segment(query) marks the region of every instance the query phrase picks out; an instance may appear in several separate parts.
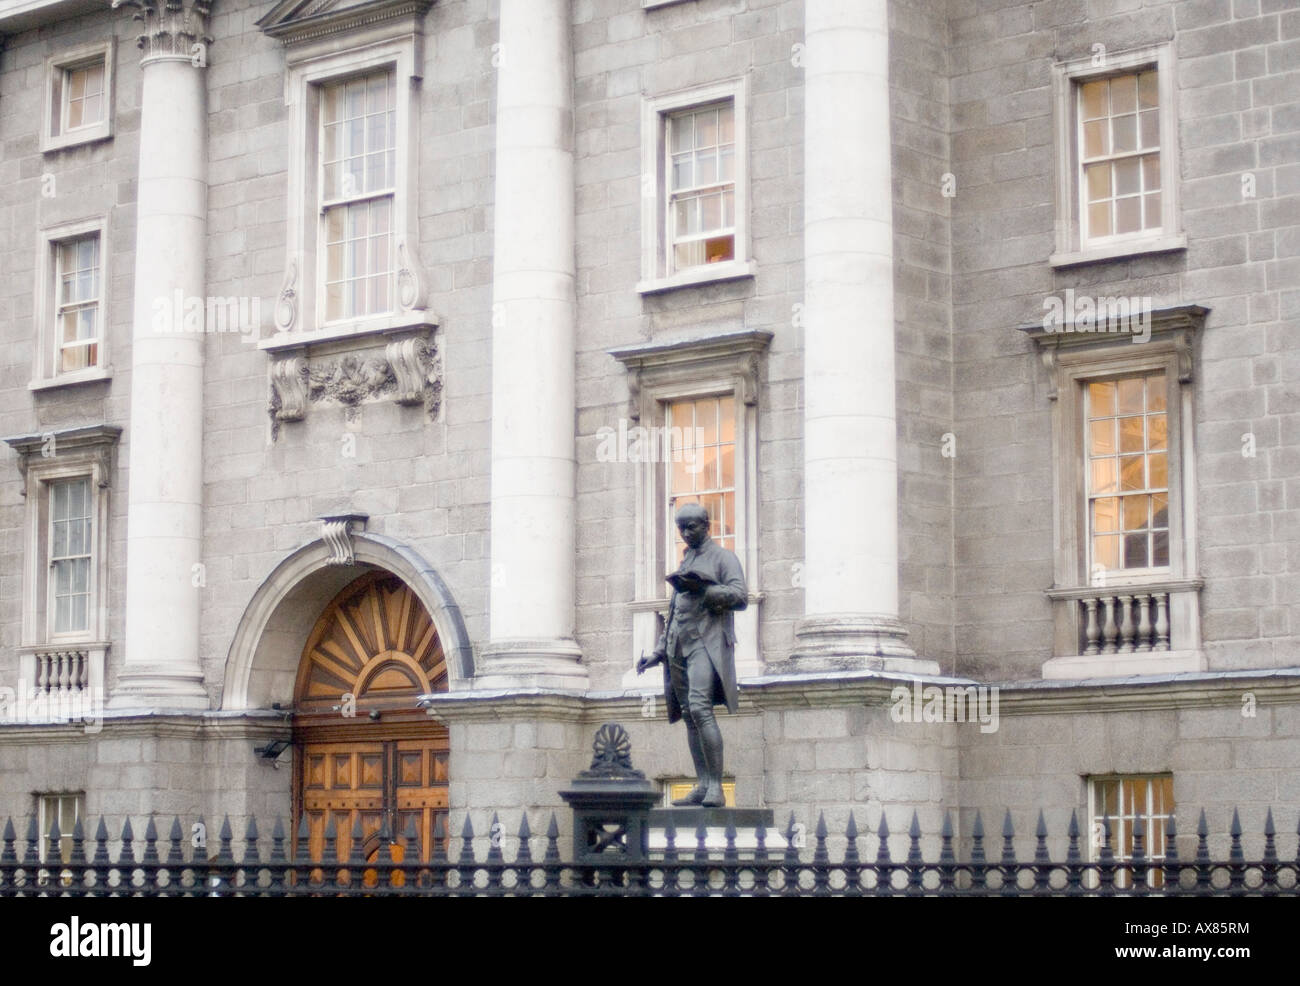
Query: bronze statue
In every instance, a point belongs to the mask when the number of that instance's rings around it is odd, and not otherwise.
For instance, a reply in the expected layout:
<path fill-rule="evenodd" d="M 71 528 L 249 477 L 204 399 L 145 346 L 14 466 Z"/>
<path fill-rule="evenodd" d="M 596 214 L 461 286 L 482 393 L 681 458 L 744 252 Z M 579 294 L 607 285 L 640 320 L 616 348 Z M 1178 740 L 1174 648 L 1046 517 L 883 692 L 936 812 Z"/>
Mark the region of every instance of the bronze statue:
<path fill-rule="evenodd" d="M 723 806 L 723 741 L 712 706 L 723 703 L 733 714 L 737 709 L 738 695 L 734 662 L 734 611 L 747 608 L 747 590 L 741 566 L 735 554 L 710 540 L 708 512 L 698 504 L 686 504 L 676 513 L 676 524 L 687 549 L 678 570 L 666 578 L 673 588 L 665 629 L 652 655 L 637 661 L 638 674 L 657 664 L 664 665 L 665 698 L 670 723 L 685 719 L 688 742 L 698 781 L 693 790 L 673 805 Z"/>

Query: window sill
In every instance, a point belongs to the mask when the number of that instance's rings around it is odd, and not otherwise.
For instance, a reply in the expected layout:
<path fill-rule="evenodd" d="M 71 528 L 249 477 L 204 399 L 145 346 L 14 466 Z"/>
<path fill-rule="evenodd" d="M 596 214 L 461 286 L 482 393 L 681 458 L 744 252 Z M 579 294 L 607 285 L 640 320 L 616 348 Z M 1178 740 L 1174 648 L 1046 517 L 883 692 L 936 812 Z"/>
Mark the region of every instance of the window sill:
<path fill-rule="evenodd" d="M 399 313 L 348 322 L 333 323 L 311 332 L 277 333 L 257 343 L 260 350 L 272 352 L 295 349 L 316 344 L 437 326 L 437 318 L 428 310 L 412 310 Z"/>
<path fill-rule="evenodd" d="M 67 373 L 46 379 L 36 379 L 29 382 L 28 387 L 30 391 L 41 391 L 111 380 L 112 376 L 112 367 L 97 367 L 95 368 Z"/>
<path fill-rule="evenodd" d="M 680 288 L 752 278 L 756 275 L 757 264 L 753 261 L 729 261 L 681 271 L 667 277 L 640 281 L 636 287 L 637 292 L 643 295 L 662 293 Z"/>
<path fill-rule="evenodd" d="M 55 137 L 43 136 L 41 143 L 41 152 L 47 154 L 69 148 L 111 139 L 113 135 L 111 125 L 106 123 L 81 131 L 76 131 Z"/>
<path fill-rule="evenodd" d="M 1184 234 L 1111 244 L 1069 253 L 1056 253 L 1049 257 L 1049 266 L 1059 269 L 1118 259 L 1185 250 L 1187 246 L 1187 238 Z"/>

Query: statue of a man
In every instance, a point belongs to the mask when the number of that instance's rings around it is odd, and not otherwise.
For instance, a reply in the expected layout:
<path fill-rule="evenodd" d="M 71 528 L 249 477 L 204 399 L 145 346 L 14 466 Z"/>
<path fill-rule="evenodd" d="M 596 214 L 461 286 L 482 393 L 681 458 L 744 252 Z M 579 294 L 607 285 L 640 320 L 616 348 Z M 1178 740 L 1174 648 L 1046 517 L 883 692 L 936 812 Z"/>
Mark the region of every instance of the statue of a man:
<path fill-rule="evenodd" d="M 676 524 L 687 549 L 678 570 L 667 578 L 673 588 L 665 629 L 652 655 L 638 660 L 637 673 L 657 664 L 664 664 L 665 693 L 669 722 L 685 719 L 688 742 L 698 781 L 693 790 L 673 805 L 723 806 L 723 741 L 712 707 L 723 703 L 733 714 L 737 709 L 738 695 L 734 662 L 734 623 L 732 613 L 747 607 L 747 590 L 741 566 L 735 554 L 710 540 L 708 512 L 698 504 L 686 504 L 676 514 Z"/>

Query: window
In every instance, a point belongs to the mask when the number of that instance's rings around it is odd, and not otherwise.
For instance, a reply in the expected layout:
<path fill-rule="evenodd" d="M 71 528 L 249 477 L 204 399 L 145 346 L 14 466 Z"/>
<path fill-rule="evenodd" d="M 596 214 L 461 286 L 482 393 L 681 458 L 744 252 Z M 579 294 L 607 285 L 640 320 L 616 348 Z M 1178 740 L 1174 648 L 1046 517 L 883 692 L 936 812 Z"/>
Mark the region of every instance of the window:
<path fill-rule="evenodd" d="M 666 260 L 673 272 L 735 259 L 735 121 L 733 104 L 727 103 L 671 115 L 666 122 L 668 132 L 666 170 L 670 177 L 667 200 L 670 256 Z"/>
<path fill-rule="evenodd" d="M 1103 50 L 1090 57 L 1055 66 L 1057 130 L 1057 244 L 1050 263 L 1058 267 L 1142 253 L 1163 252 L 1186 247 L 1186 238 L 1180 234 L 1177 200 L 1177 149 L 1172 46 L 1162 45 L 1120 55 L 1110 55 Z"/>
<path fill-rule="evenodd" d="M 18 679 L 36 690 L 52 695 L 85 692 L 103 697 L 104 658 L 107 651 L 109 489 L 113 478 L 116 447 L 122 429 L 116 426 L 96 425 L 6 438 L 5 442 L 18 453 L 18 467 L 24 478 L 25 516 L 22 581 L 23 607 Z"/>
<path fill-rule="evenodd" d="M 48 60 L 46 66 L 46 122 L 42 132 L 42 151 L 51 151 L 74 145 L 107 138 L 112 136 L 114 46 L 109 42 L 74 49 Z"/>
<path fill-rule="evenodd" d="M 89 602 L 91 594 L 93 519 L 89 477 L 82 477 L 54 481 L 49 484 L 49 506 L 50 530 L 48 535 L 50 582 L 48 598 L 53 602 L 50 612 L 52 636 L 71 633 L 84 633 L 89 627 Z"/>
<path fill-rule="evenodd" d="M 275 335 L 260 340 L 259 347 L 275 353 L 348 338 L 434 327 L 424 307 L 424 282 L 418 261 L 415 203 L 419 160 L 419 83 L 423 68 L 421 21 L 428 3 L 376 0 L 363 8 L 344 7 L 322 20 L 290 5 L 277 5 L 258 23 L 262 30 L 285 44 L 289 125 L 288 195 L 285 274 L 274 312 Z"/>
<path fill-rule="evenodd" d="M 634 675 L 635 658 L 655 647 L 670 597 L 664 576 L 678 566 L 684 549 L 675 525 L 675 509 L 687 502 L 700 502 L 710 512 L 710 536 L 740 559 L 750 594 L 748 609 L 735 613 L 737 675 L 761 674 L 758 625 L 763 596 L 758 559 L 757 445 L 758 403 L 762 358 L 773 335 L 768 331 L 739 329 L 690 340 L 644 343 L 609 351 L 628 371 L 631 396 L 625 419 L 607 425 L 604 440 L 613 446 L 615 436 L 625 436 L 626 453 L 615 458 L 634 470 L 637 490 L 635 516 L 636 563 L 633 599 L 628 602 L 632 620 L 632 644 L 625 685 L 643 688 L 646 678 Z M 604 468 L 599 450 L 591 467 Z"/>
<path fill-rule="evenodd" d="M 1120 571 L 1168 570 L 1169 562 L 1169 501 L 1167 395 L 1167 383 L 1163 372 L 1088 382 L 1085 393 L 1086 444 L 1088 464 L 1086 472 L 1089 528 L 1090 572 L 1097 576 Z"/>
<path fill-rule="evenodd" d="M 61 862 L 70 862 L 73 844 L 72 836 L 76 822 L 85 816 L 85 794 L 77 793 L 37 794 L 37 807 L 40 838 L 40 860 L 42 864 L 48 863 L 50 846 L 49 835 L 53 824 L 57 819 L 60 835 L 59 843 Z"/>
<path fill-rule="evenodd" d="M 93 233 L 56 244 L 56 332 L 58 351 L 55 362 L 59 373 L 65 373 L 97 366 L 100 331 L 99 313 L 101 286 L 99 259 L 99 233 Z"/>
<path fill-rule="evenodd" d="M 392 304 L 392 220 L 396 174 L 396 133 L 395 84 L 392 70 L 323 86 L 321 122 L 321 209 L 325 248 L 325 321 L 388 313 Z"/>
<path fill-rule="evenodd" d="M 1175 816 L 1175 809 L 1172 774 L 1153 775 L 1122 775 L 1092 778 L 1090 785 L 1090 824 L 1092 859 L 1097 862 L 1106 839 L 1106 828 L 1109 824 L 1109 845 L 1116 861 L 1128 861 L 1134 857 L 1136 823 L 1141 822 L 1143 830 L 1143 854 L 1148 861 L 1157 862 L 1165 859 L 1167 842 L 1167 825 Z M 1148 873 L 1148 886 L 1163 886 L 1163 872 Z M 1116 885 L 1123 887 L 1131 883 L 1128 874 L 1117 874 Z"/>
<path fill-rule="evenodd" d="M 664 525 L 670 541 L 665 557 L 679 563 L 685 549 L 675 526 L 676 511 L 685 503 L 699 503 L 709 512 L 711 538 L 724 548 L 735 552 L 736 481 L 735 472 L 735 400 L 732 394 L 671 402 L 666 409 L 666 426 L 670 452 L 666 464 L 667 511 Z"/>
<path fill-rule="evenodd" d="M 642 218 L 643 268 L 639 291 L 647 294 L 683 286 L 752 276 L 755 268 L 749 257 L 747 156 L 745 131 L 747 82 L 743 80 L 646 100 L 643 113 L 643 206 Z"/>
<path fill-rule="evenodd" d="M 1042 666 L 1045 678 L 1079 678 L 1205 670 L 1205 658 L 1201 647 L 1195 501 L 1193 350 L 1208 310 L 1194 305 L 1150 311 L 1146 299 L 1092 299 L 1094 311 L 1122 309 L 1125 315 L 1026 327 L 1047 370 L 1047 394 L 1052 412 L 1055 492 L 1054 585 L 1047 592 L 1053 610 L 1053 656 Z"/>
<path fill-rule="evenodd" d="M 31 388 L 35 389 L 105 379 L 111 375 L 107 362 L 106 339 L 107 312 L 105 286 L 107 278 L 104 265 L 107 224 L 104 218 L 95 218 L 45 229 L 40 236 L 41 261 L 38 266 L 35 315 L 39 338 Z"/>

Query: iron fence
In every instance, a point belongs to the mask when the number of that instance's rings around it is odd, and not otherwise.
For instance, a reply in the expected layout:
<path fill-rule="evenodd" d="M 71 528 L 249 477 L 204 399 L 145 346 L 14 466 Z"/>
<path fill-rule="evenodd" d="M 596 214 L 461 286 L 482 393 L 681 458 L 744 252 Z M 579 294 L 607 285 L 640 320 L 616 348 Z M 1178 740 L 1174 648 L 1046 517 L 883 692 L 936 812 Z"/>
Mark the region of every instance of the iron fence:
<path fill-rule="evenodd" d="M 1280 858 L 1271 809 L 1265 819 L 1263 855 L 1246 860 L 1239 816 L 1234 809 L 1227 861 L 1210 857 L 1205 813 L 1201 811 L 1194 857 L 1178 856 L 1175 820 L 1167 822 L 1164 857 L 1148 858 L 1141 821 L 1134 827 L 1132 850 L 1123 860 L 1114 857 L 1108 825 L 1096 860 L 1085 860 L 1076 816 L 1070 820 L 1066 858 L 1054 861 L 1048 851 L 1048 830 L 1040 812 L 1031 857 L 1018 857 L 1009 811 L 1001 829 L 1001 846 L 992 845 L 977 814 L 964 858 L 957 858 L 951 815 L 945 816 L 937 859 L 923 858 L 920 825 L 914 812 L 904 850 L 882 817 L 875 834 L 877 850 L 870 859 L 858 849 L 863 837 L 850 813 L 841 851 L 832 859 L 824 816 L 818 820 L 810 853 L 795 846 L 793 815 L 785 832 L 785 846 L 767 847 L 769 829 L 759 826 L 741 849 L 735 827 L 727 827 L 721 845 L 712 844 L 703 828 L 685 834 L 666 828 L 664 847 L 643 860 L 621 859 L 613 851 L 608 863 L 580 864 L 562 859 L 557 819 L 552 813 L 546 834 L 535 839 L 525 815 L 518 830 L 518 849 L 506 859 L 495 816 L 490 839 L 477 838 L 467 816 L 456 855 L 447 854 L 445 832 L 437 831 L 426 860 L 413 827 L 396 842 L 381 831 L 378 851 L 364 857 L 359 825 L 343 852 L 331 821 L 318 859 L 308 855 L 305 823 L 293 841 L 277 819 L 268 844 L 254 819 L 248 822 L 238 860 L 229 818 L 222 824 L 215 853 L 189 844 L 179 819 L 174 819 L 163 841 L 151 817 L 141 843 L 127 820 L 111 857 L 107 827 L 102 817 L 89 846 L 79 820 L 65 853 L 57 820 L 45 836 L 50 862 L 41 862 L 42 836 L 30 818 L 21 852 L 12 819 L 5 825 L 0 853 L 0 897 L 243 896 L 906 896 L 1300 896 L 1300 837 L 1293 860 Z"/>

